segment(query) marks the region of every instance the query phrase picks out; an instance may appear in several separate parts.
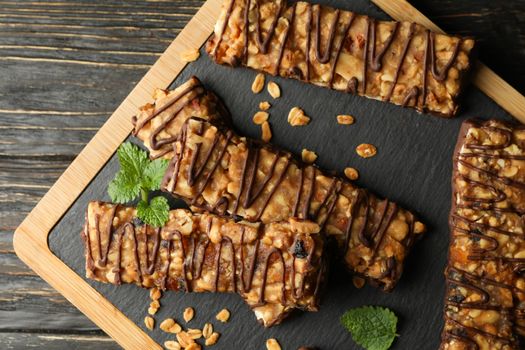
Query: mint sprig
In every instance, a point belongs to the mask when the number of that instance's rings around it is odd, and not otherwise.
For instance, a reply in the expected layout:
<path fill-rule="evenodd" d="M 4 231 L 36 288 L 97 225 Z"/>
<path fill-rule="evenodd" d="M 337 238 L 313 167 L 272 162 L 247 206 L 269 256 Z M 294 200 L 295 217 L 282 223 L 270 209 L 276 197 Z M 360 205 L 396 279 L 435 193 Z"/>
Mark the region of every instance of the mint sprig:
<path fill-rule="evenodd" d="M 113 180 L 109 183 L 108 190 L 108 194 L 113 202 L 124 204 L 133 200 L 140 196 L 140 200 L 137 205 L 137 216 L 144 222 L 155 227 L 163 226 L 168 221 L 169 207 L 167 200 L 163 197 L 159 196 L 149 199 L 149 193 L 160 188 L 161 182 L 168 165 L 167 161 L 163 159 L 158 159 L 151 161 L 148 157 L 147 153 L 132 143 L 126 142 L 119 147 L 117 154 L 120 165 L 120 169 Z"/>
<path fill-rule="evenodd" d="M 370 306 L 362 306 L 364 307 L 355 308 L 348 311 L 341 317 L 341 323 L 351 334 L 354 341 L 367 350 L 386 350 L 390 348 L 396 336 L 397 320 L 397 316 L 390 310 L 386 308 Z"/>

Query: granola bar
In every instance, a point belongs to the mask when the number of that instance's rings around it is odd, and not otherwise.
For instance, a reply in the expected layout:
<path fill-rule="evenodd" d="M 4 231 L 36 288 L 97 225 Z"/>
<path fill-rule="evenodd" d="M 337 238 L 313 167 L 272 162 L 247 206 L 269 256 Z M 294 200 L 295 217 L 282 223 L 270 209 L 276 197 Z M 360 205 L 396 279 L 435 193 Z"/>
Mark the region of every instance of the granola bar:
<path fill-rule="evenodd" d="M 289 313 L 295 309 L 314 311 L 318 310 L 318 297 L 326 266 L 323 256 L 324 240 L 320 234 L 318 225 L 295 219 L 265 225 L 240 222 L 210 214 L 193 214 L 186 210 L 170 210 L 168 223 L 163 228 L 154 228 L 144 224 L 136 216 L 136 208 L 95 201 L 89 203 L 82 237 L 85 243 L 86 265 L 86 277 L 97 281 L 119 285 L 123 283 L 133 283 L 141 287 L 190 292 L 237 292 L 253 310 L 258 320 L 266 326 L 277 324 Z"/>
<path fill-rule="evenodd" d="M 367 16 L 306 2 L 297 2 L 287 6 L 286 0 L 225 0 L 212 36 L 209 40 L 206 49 L 214 62 L 233 66 L 242 65 L 274 75 L 301 80 L 320 86 L 414 108 L 422 112 L 429 112 L 446 117 L 453 117 L 458 109 L 457 100 L 463 88 L 465 77 L 472 65 L 471 53 L 474 47 L 474 39 L 435 33 L 417 24 L 406 22 L 380 21 Z"/>
<path fill-rule="evenodd" d="M 323 232 L 336 239 L 341 254 L 350 270 L 388 291 L 394 287 L 402 273 L 404 261 L 414 242 L 424 232 L 425 226 L 415 219 L 414 215 L 386 199 L 381 199 L 341 178 L 324 173 L 316 167 L 296 161 L 290 154 L 263 143 L 238 136 L 229 129 L 220 127 L 198 118 L 189 118 L 184 125 L 178 141 L 173 144 L 174 154 L 160 188 L 188 202 L 194 210 L 204 210 L 253 222 L 261 221 L 265 223 L 285 221 L 292 217 L 311 220 L 317 223 Z"/>
<path fill-rule="evenodd" d="M 151 159 L 162 157 L 171 158 L 172 143 L 178 136 L 181 126 L 189 117 L 194 116 L 220 123 L 229 123 L 230 115 L 220 99 L 212 92 L 204 88 L 198 78 L 193 77 L 175 89 L 170 91 L 160 89 L 156 89 L 153 95 L 155 102 L 141 107 L 138 114 L 131 119 L 134 126 L 133 135 L 141 139 L 149 150 Z"/>
<path fill-rule="evenodd" d="M 525 269 L 525 225 L 523 219 L 525 212 L 525 127 L 512 125 L 494 120 L 484 122 L 473 120 L 464 123 L 460 132 L 454 158 L 453 191 L 452 207 L 450 216 L 451 242 L 448 267 L 445 274 L 447 279 L 447 292 L 445 310 L 445 327 L 443 331 L 441 350 L 467 349 L 521 349 L 516 336 L 524 334 L 525 284 L 523 273 Z"/>

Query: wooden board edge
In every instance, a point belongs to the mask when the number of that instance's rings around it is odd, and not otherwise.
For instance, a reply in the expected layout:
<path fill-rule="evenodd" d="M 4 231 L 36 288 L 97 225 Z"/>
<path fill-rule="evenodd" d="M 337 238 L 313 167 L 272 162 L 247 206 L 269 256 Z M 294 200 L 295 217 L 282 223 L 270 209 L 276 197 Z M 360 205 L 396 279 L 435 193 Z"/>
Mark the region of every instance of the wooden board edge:
<path fill-rule="evenodd" d="M 171 44 L 101 128 L 18 227 L 15 231 L 13 241 L 14 249 L 19 258 L 42 277 L 47 282 L 121 345 L 127 349 L 163 349 L 159 345 L 78 275 L 53 254 L 49 248 L 47 238 L 53 228 L 111 157 L 119 146 L 129 135 L 132 129 L 130 118 L 137 112 L 138 108 L 151 100 L 151 94 L 155 88 L 167 88 L 187 64 L 179 59 L 180 53 L 190 49 L 200 48 L 212 32 L 222 4 L 222 0 L 208 0 L 203 5 Z"/>
<path fill-rule="evenodd" d="M 525 97 L 497 74 L 481 62 L 477 62 L 474 74 L 472 80 L 473 84 L 505 110 L 521 122 L 525 124 Z M 445 32 L 409 3 L 405 0 L 370 0 L 394 19 L 400 21 L 416 22 L 436 32 L 443 33 Z"/>

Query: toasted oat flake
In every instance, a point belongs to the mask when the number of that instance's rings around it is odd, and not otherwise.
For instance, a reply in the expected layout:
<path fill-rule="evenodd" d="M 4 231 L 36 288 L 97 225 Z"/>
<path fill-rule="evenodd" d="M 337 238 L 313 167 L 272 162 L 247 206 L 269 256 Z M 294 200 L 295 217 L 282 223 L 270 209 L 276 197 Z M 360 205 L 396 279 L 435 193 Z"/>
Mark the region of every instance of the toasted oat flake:
<path fill-rule="evenodd" d="M 216 332 L 213 332 L 210 337 L 205 340 L 205 344 L 206 346 L 210 346 L 216 344 L 220 336 L 220 334 Z"/>
<path fill-rule="evenodd" d="M 195 313 L 193 308 L 192 307 L 188 307 L 184 310 L 183 314 L 183 318 L 186 322 L 190 322 L 193 318 Z"/>
<path fill-rule="evenodd" d="M 158 308 L 153 307 L 149 307 L 148 310 L 148 314 L 153 316 L 154 315 L 157 313 L 158 309 Z"/>
<path fill-rule="evenodd" d="M 182 331 L 176 334 L 176 336 L 178 341 L 181 346 L 181 347 L 186 348 L 191 344 L 195 343 L 194 339 L 186 332 L 184 331 Z"/>
<path fill-rule="evenodd" d="M 228 321 L 230 317 L 230 311 L 227 309 L 223 309 L 216 315 L 216 319 L 223 323 L 228 322 Z"/>
<path fill-rule="evenodd" d="M 281 350 L 281 347 L 276 339 L 272 338 L 271 338 L 266 341 L 266 346 L 267 350 Z"/>
<path fill-rule="evenodd" d="M 377 154 L 377 150 L 375 146 L 371 144 L 359 144 L 361 145 L 357 146 L 356 151 L 358 155 L 364 158 L 367 158 L 375 156 Z"/>
<path fill-rule="evenodd" d="M 197 343 L 194 343 L 190 344 L 187 348 L 186 346 L 185 350 L 200 350 L 203 348 Z"/>
<path fill-rule="evenodd" d="M 162 295 L 161 290 L 157 288 L 154 288 L 150 289 L 150 298 L 155 301 L 160 299 Z"/>
<path fill-rule="evenodd" d="M 159 326 L 162 331 L 169 333 L 178 333 L 183 330 L 182 329 L 181 326 L 172 319 L 171 318 L 165 319 Z"/>
<path fill-rule="evenodd" d="M 151 316 L 146 316 L 144 320 L 144 323 L 147 329 L 152 330 L 153 330 L 155 321 L 154 320 Z"/>
<path fill-rule="evenodd" d="M 301 108 L 297 107 L 293 107 L 290 111 L 288 115 L 288 123 L 293 126 L 303 126 L 309 124 L 310 120 L 311 119 L 307 116 L 306 116 L 304 112 Z"/>
<path fill-rule="evenodd" d="M 281 95 L 281 93 L 280 88 L 278 84 L 272 81 L 268 83 L 267 89 L 270 95 L 275 99 L 279 98 Z"/>
<path fill-rule="evenodd" d="M 262 134 L 261 139 L 266 142 L 268 142 L 271 140 L 272 136 L 270 125 L 268 122 L 269 121 L 264 121 L 261 126 L 262 128 Z"/>
<path fill-rule="evenodd" d="M 352 279 L 353 285 L 357 288 L 359 289 L 363 287 L 365 283 L 365 281 L 362 277 L 356 276 L 355 275 Z"/>
<path fill-rule="evenodd" d="M 168 350 L 180 350 L 181 348 L 180 344 L 176 341 L 172 340 L 169 340 L 164 342 L 164 347 Z"/>
<path fill-rule="evenodd" d="M 191 338 L 196 339 L 198 339 L 202 337 L 202 331 L 199 329 L 188 329 L 187 333 L 189 334 Z"/>
<path fill-rule="evenodd" d="M 357 180 L 359 176 L 357 169 L 350 167 L 348 167 L 344 169 L 344 173 L 346 177 L 350 180 Z"/>
<path fill-rule="evenodd" d="M 197 49 L 189 49 L 180 53 L 180 59 L 184 62 L 191 62 L 195 61 L 199 58 L 200 54 L 199 50 Z"/>
<path fill-rule="evenodd" d="M 350 115 L 338 115 L 337 117 L 337 121 L 339 124 L 346 125 L 350 125 L 354 123 L 354 117 Z"/>
<path fill-rule="evenodd" d="M 269 113 L 263 111 L 260 111 L 256 112 L 252 119 L 253 121 L 256 125 L 260 125 L 267 121 L 269 116 Z"/>
<path fill-rule="evenodd" d="M 207 339 L 212 335 L 213 331 L 213 325 L 210 323 L 206 323 L 203 328 L 202 332 L 202 336 L 206 339 Z"/>
<path fill-rule="evenodd" d="M 267 101 L 263 101 L 259 103 L 259 109 L 263 110 L 264 111 L 268 110 L 269 108 L 270 110 L 271 104 Z"/>
<path fill-rule="evenodd" d="M 257 74 L 252 84 L 251 91 L 256 94 L 261 92 L 264 87 L 265 81 L 265 77 L 263 73 L 258 73 L 260 74 Z"/>
<path fill-rule="evenodd" d="M 301 153 L 302 161 L 309 164 L 314 163 L 317 158 L 317 154 L 315 152 L 305 149 L 303 149 Z"/>

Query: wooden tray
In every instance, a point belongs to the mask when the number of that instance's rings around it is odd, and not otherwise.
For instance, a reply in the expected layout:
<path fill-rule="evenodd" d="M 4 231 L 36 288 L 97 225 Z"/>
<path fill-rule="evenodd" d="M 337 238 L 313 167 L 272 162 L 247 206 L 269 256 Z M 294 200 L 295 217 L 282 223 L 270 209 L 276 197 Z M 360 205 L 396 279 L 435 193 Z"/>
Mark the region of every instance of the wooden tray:
<path fill-rule="evenodd" d="M 14 247 L 20 258 L 121 345 L 130 349 L 157 349 L 161 348 L 143 329 L 136 319 L 132 320 L 113 303 L 108 300 L 109 296 L 96 287 L 55 255 L 49 247 L 48 237 L 70 210 L 82 193 L 96 182 L 96 177 L 105 176 L 100 170 L 111 168 L 109 161 L 118 147 L 129 135 L 132 128 L 130 118 L 136 111 L 138 107 L 151 100 L 151 93 L 155 87 L 167 88 L 186 67 L 179 59 L 179 52 L 202 46 L 212 31 L 222 0 L 208 0 L 124 101 L 17 229 L 14 238 Z M 409 263 L 422 266 L 410 268 L 399 290 L 390 296 L 383 296 L 370 288 L 365 291 L 345 290 L 341 289 L 328 294 L 337 294 L 336 298 L 355 298 L 357 306 L 363 303 L 389 305 L 389 298 L 398 300 L 392 304 L 397 311 L 401 311 L 401 339 L 396 347 L 404 348 L 411 343 L 421 349 L 434 348 L 439 336 L 441 294 L 444 282 L 441 273 L 446 260 L 446 213 L 449 201 L 435 205 L 429 202 L 426 190 L 393 197 L 412 209 L 425 207 L 423 219 L 430 223 L 431 232 Z M 525 123 L 525 98 L 488 68 L 480 64 L 473 83 L 503 108 L 519 120 Z M 485 117 L 497 115 L 505 119 L 505 113 L 492 106 L 482 109 L 471 108 L 457 119 L 449 121 L 382 104 L 357 97 L 343 97 L 358 105 L 369 104 L 401 115 L 410 115 L 404 128 L 457 128 L 462 118 L 476 113 L 485 112 Z M 432 340 L 426 344 L 420 344 L 421 337 L 409 338 L 417 331 L 406 326 L 413 320 L 399 305 L 405 305 L 409 309 L 412 296 L 420 293 L 433 294 L 434 304 L 429 305 L 437 316 L 433 324 L 428 326 Z M 440 30 L 404 0 L 375 0 L 374 2 L 393 18 L 418 22 L 435 30 Z M 392 180 L 384 181 L 374 166 L 362 171 L 364 184 L 384 195 L 396 193 Z M 437 173 L 440 177 L 447 176 L 442 185 L 448 182 L 450 175 L 450 155 L 455 139 L 453 134 L 443 147 L 444 156 L 436 160 L 437 166 L 444 165 Z M 309 321 L 303 319 L 289 321 L 284 328 L 269 331 L 257 330 L 258 334 L 269 337 L 274 333 L 287 342 L 282 334 L 293 331 L 295 326 Z M 331 94 L 337 97 L 341 95 L 295 82 L 286 82 L 279 80 L 281 84 L 304 90 L 308 94 Z M 432 161 L 427 161 L 425 167 L 416 168 L 420 159 L 416 157 L 412 161 L 413 169 L 421 178 L 431 171 Z M 430 272 L 434 274 L 431 279 L 438 288 L 435 295 L 430 286 L 413 276 Z M 276 130 L 276 142 L 298 152 L 300 144 L 288 145 L 286 134 Z M 235 119 L 236 125 L 243 125 L 242 132 L 256 136 L 255 129 L 249 125 L 247 114 L 244 121 Z M 381 149 L 376 167 L 381 168 L 379 163 L 390 155 L 395 158 L 396 149 Z M 345 167 L 334 159 L 324 161 L 320 151 L 322 164 L 329 168 Z M 473 101 L 485 98 L 474 90 L 468 97 L 467 105 L 474 105 Z M 247 70 L 236 70 L 234 74 L 242 74 L 246 81 L 253 79 L 254 73 Z M 205 296 L 208 300 L 218 300 L 226 303 L 235 302 L 235 296 L 212 298 Z M 347 335 L 331 344 L 350 346 L 351 342 Z M 428 147 L 420 137 L 414 140 L 416 148 Z M 242 98 L 229 96 L 229 104 L 242 103 Z M 233 322 L 223 333 L 238 333 Z M 134 304 L 145 311 L 146 297 Z M 342 143 L 337 140 L 331 140 L 332 147 L 341 150 Z M 220 82 L 205 82 L 212 85 L 220 95 Z M 365 114 L 357 115 L 358 122 L 366 126 Z M 231 343 L 220 342 L 215 348 L 230 348 Z M 82 223 L 77 222 L 78 227 L 72 227 L 76 238 Z M 440 211 L 435 220 L 426 212 Z M 337 303 L 329 303 L 328 310 L 337 310 Z M 337 319 L 332 317 L 333 328 L 337 328 Z M 396 115 L 385 115 L 384 118 L 400 118 Z M 352 9 L 353 4 L 346 3 L 343 7 Z M 402 148 L 399 152 L 409 152 L 411 148 Z M 441 196 L 445 199 L 449 194 L 447 189 Z M 247 329 L 257 326 L 248 322 Z M 398 134 L 390 134 L 389 138 L 397 138 Z M 332 281 L 340 276 L 334 273 Z M 285 95 L 291 90 L 283 89 Z M 225 71 L 217 66 L 217 70 Z"/>

